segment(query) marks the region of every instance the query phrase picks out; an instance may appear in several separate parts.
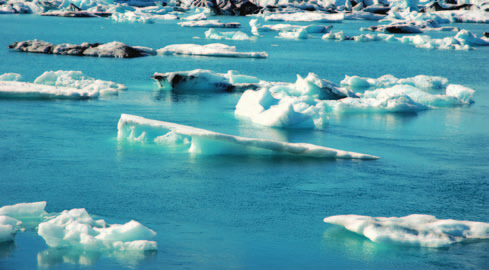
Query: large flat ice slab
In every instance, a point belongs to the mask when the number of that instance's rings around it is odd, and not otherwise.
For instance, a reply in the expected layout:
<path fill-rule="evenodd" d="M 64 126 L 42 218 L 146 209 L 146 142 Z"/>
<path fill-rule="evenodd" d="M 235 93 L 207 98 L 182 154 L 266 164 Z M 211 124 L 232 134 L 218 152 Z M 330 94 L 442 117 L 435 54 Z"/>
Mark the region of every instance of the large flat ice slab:
<path fill-rule="evenodd" d="M 0 81 L 0 98 L 23 98 L 46 99 L 85 99 L 96 98 L 102 95 L 117 95 L 119 91 L 127 89 L 124 85 L 108 81 L 97 80 L 93 78 L 86 76 L 80 71 L 47 71 L 37 78 L 33 83 L 13 81 Z M 6 79 L 16 79 L 21 75 L 17 74 L 6 74 L 9 76 L 0 76 Z"/>
<path fill-rule="evenodd" d="M 343 226 L 348 230 L 364 236 L 373 241 L 378 243 L 400 245 L 441 248 L 456 243 L 489 238 L 489 223 L 469 221 L 460 221 L 449 219 L 442 220 L 430 215 L 423 215 L 416 214 L 404 217 L 374 217 L 354 215 L 341 215 L 324 218 L 324 222 Z"/>
<path fill-rule="evenodd" d="M 224 57 L 247 58 L 267 58 L 268 54 L 265 52 L 237 52 L 235 46 L 229 46 L 224 44 L 216 43 L 204 45 L 194 44 L 179 44 L 169 45 L 156 51 L 159 53 L 157 54 L 164 55 L 181 55 L 204 56 Z"/>
<path fill-rule="evenodd" d="M 169 148 L 174 148 L 179 147 L 190 153 L 209 155 L 224 154 L 232 154 L 237 155 L 250 154 L 281 154 L 321 158 L 354 159 L 377 159 L 378 157 L 370 155 L 351 152 L 329 148 L 321 146 L 304 143 L 290 143 L 263 139 L 251 138 L 247 138 L 214 132 L 212 131 L 166 122 L 148 119 L 134 115 L 122 114 L 118 124 L 118 139 L 133 142 L 160 144 Z"/>

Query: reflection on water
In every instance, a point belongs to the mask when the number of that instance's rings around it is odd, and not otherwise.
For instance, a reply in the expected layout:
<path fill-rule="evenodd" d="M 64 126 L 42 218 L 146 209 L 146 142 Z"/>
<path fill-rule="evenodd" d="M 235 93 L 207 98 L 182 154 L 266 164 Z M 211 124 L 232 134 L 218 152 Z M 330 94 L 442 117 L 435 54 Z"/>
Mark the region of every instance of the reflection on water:
<path fill-rule="evenodd" d="M 9 257 L 12 252 L 16 249 L 16 245 L 14 241 L 9 241 L 7 242 L 0 242 L 0 259 L 7 258 Z"/>
<path fill-rule="evenodd" d="M 87 266 L 93 265 L 102 258 L 106 257 L 116 261 L 121 264 L 136 266 L 146 260 L 154 259 L 158 251 L 139 252 L 141 251 L 111 251 L 105 252 L 91 251 L 87 251 L 71 248 L 65 248 L 59 249 L 53 248 L 49 248 L 37 254 L 38 267 L 43 268 L 51 268 L 61 264 L 69 264 Z"/>

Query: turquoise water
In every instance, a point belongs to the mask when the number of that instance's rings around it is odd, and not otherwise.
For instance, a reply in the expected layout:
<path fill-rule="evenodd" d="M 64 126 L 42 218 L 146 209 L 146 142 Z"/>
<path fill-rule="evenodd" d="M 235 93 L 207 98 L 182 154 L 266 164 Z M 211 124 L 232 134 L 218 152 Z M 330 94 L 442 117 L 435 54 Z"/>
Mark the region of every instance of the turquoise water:
<path fill-rule="evenodd" d="M 243 51 L 267 51 L 269 59 L 232 59 L 228 58 L 159 56 L 131 59 L 90 58 L 19 53 L 7 50 L 9 43 L 36 38 L 55 43 L 109 42 L 117 40 L 128 44 L 160 48 L 170 44 L 216 42 L 205 40 L 203 28 L 182 28 L 172 21 L 159 24 L 118 24 L 102 19 L 78 19 L 14 15 L 0 17 L 0 74 L 11 72 L 21 73 L 28 82 L 49 70 L 79 70 L 90 77 L 125 84 L 129 89 L 114 96 L 85 101 L 0 99 L 0 206 L 24 202 L 47 201 L 47 212 L 60 212 L 66 209 L 81 208 L 112 223 L 123 223 L 134 219 L 157 232 L 158 252 L 146 255 L 83 253 L 72 250 L 51 250 L 35 232 L 18 233 L 15 243 L 0 244 L 0 269 L 27 269 L 44 268 L 67 269 L 313 269 L 483 269 L 489 266 L 489 241 L 458 244 L 443 249 L 413 248 L 376 244 L 363 237 L 322 222 L 323 218 L 331 215 L 354 214 L 374 216 L 404 216 L 412 214 L 431 214 L 438 218 L 489 222 L 489 165 L 487 157 L 489 146 L 487 118 L 489 114 L 489 48 L 478 48 L 474 51 L 443 51 L 419 49 L 407 44 L 376 42 L 365 43 L 324 41 L 319 38 L 299 41 L 273 38 L 278 34 L 271 32 L 254 41 L 225 41 Z M 150 77 L 155 72 L 191 70 L 199 68 L 224 73 L 231 69 L 266 80 L 295 82 L 297 73 L 305 77 L 309 71 L 338 84 L 347 74 L 375 78 L 388 73 L 400 78 L 422 75 L 445 76 L 450 82 L 476 89 L 475 105 L 426 111 L 415 114 L 354 114 L 332 117 L 324 130 L 285 130 L 262 127 L 234 117 L 234 109 L 241 93 L 178 94 L 159 90 Z M 122 113 L 188 125 L 234 135 L 307 143 L 381 156 L 377 161 L 327 160 L 281 156 L 203 156 L 164 152 L 154 147 L 117 141 L 117 123 Z M 334 26 L 334 31 L 342 30 L 348 35 L 360 35 L 359 27 L 375 24 L 371 22 L 345 22 Z M 480 34 L 488 28 L 478 24 L 453 25 Z M 248 18 L 219 18 L 225 21 L 238 21 L 249 35 Z M 445 32 L 430 35 L 441 37 L 456 34 Z"/>

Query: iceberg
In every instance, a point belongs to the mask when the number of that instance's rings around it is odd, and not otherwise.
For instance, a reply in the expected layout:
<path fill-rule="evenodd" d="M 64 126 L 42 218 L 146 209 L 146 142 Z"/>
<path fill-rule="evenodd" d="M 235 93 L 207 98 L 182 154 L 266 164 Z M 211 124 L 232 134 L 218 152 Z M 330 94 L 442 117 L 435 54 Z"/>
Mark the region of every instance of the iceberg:
<path fill-rule="evenodd" d="M 58 248 L 70 248 L 93 251 L 112 251 L 116 250 L 137 251 L 141 252 L 151 250 L 156 250 L 157 246 L 156 242 L 150 241 L 157 233 L 147 228 L 138 222 L 133 220 L 123 225 L 117 224 L 107 225 L 104 220 L 96 220 L 92 219 L 85 209 L 73 209 L 64 211 L 56 217 L 48 221 L 39 224 L 38 234 L 43 238 L 49 247 Z"/>
<path fill-rule="evenodd" d="M 147 143 L 152 143 L 168 147 L 180 148 L 189 153 L 207 155 L 230 154 L 280 154 L 321 158 L 354 159 L 379 159 L 376 156 L 344 151 L 305 143 L 291 143 L 262 139 L 248 138 L 218 133 L 203 129 L 166 122 L 148 119 L 137 116 L 122 114 L 118 124 L 118 139 L 132 142 Z"/>
<path fill-rule="evenodd" d="M 229 46 L 224 44 L 218 43 L 211 44 L 204 45 L 194 44 L 179 44 L 169 45 L 156 51 L 160 55 L 181 55 L 204 56 L 225 57 L 248 58 L 267 58 L 268 54 L 265 52 L 237 52 L 235 46 Z"/>
<path fill-rule="evenodd" d="M 47 71 L 37 78 L 33 83 L 13 81 L 0 81 L 0 98 L 26 98 L 49 99 L 85 99 L 96 98 L 102 95 L 117 95 L 118 92 L 127 89 L 124 85 L 108 81 L 97 80 L 93 78 L 86 76 L 80 71 Z"/>
<path fill-rule="evenodd" d="M 197 70 L 176 72 L 160 73 L 155 73 L 152 77 L 158 84 L 161 89 L 192 92 L 195 91 L 225 92 L 236 91 L 241 91 L 249 89 L 257 89 L 260 81 L 255 77 L 239 74 L 235 71 L 230 71 L 226 74 L 217 73 L 209 70 L 203 70 L 199 69 Z"/>
<path fill-rule="evenodd" d="M 355 215 L 345 215 L 331 216 L 324 219 L 324 222 L 341 226 L 343 226 L 348 230 L 364 236 L 374 242 L 385 244 L 401 245 L 437 248 L 446 247 L 452 244 L 457 243 L 489 238 L 489 223 L 469 221 L 460 221 L 449 219 L 442 220 L 430 215 L 425 215 L 416 214 L 403 217 L 374 217 Z"/>
<path fill-rule="evenodd" d="M 44 211 L 46 204 L 45 200 L 40 202 L 28 203 L 21 203 L 13 205 L 4 206 L 0 208 L 0 216 L 9 216 L 9 217 L 21 220 L 30 219 L 35 219 L 43 217 L 47 213 Z"/>

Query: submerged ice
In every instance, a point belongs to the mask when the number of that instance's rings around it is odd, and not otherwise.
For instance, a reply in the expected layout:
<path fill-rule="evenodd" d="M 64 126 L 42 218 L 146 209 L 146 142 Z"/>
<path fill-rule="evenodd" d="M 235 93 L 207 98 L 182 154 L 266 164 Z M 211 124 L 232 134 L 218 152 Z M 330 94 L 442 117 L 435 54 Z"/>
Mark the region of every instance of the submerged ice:
<path fill-rule="evenodd" d="M 322 158 L 355 159 L 377 159 L 378 157 L 369 155 L 345 151 L 304 143 L 289 143 L 263 139 L 251 138 L 247 138 L 236 136 L 213 132 L 208 130 L 166 122 L 148 119 L 137 116 L 122 114 L 118 124 L 118 139 L 132 142 L 145 143 L 149 143 L 164 146 L 168 151 L 172 149 L 196 154 L 211 155 L 226 154 L 237 155 L 256 154 L 260 155 L 267 154 L 281 154 Z"/>
<path fill-rule="evenodd" d="M 333 216 L 325 218 L 323 222 L 343 226 L 348 230 L 364 236 L 374 242 L 386 244 L 402 245 L 437 248 L 448 246 L 455 243 L 463 242 L 480 239 L 489 239 L 489 223 L 469 221 L 460 221 L 448 219 L 442 220 L 430 215 L 423 215 L 416 214 L 404 217 L 374 217 L 354 215 L 345 215 Z"/>
<path fill-rule="evenodd" d="M 4 81 L 0 80 L 0 97 L 27 98 L 54 99 L 85 99 L 96 98 L 102 95 L 117 95 L 119 91 L 127 89 L 124 85 L 108 81 L 97 80 L 85 75 L 80 71 L 47 71 L 37 78 L 33 83 L 13 81 L 21 78 L 13 74 L 7 75 L 3 74 L 0 78 L 8 79 L 10 81 Z"/>

